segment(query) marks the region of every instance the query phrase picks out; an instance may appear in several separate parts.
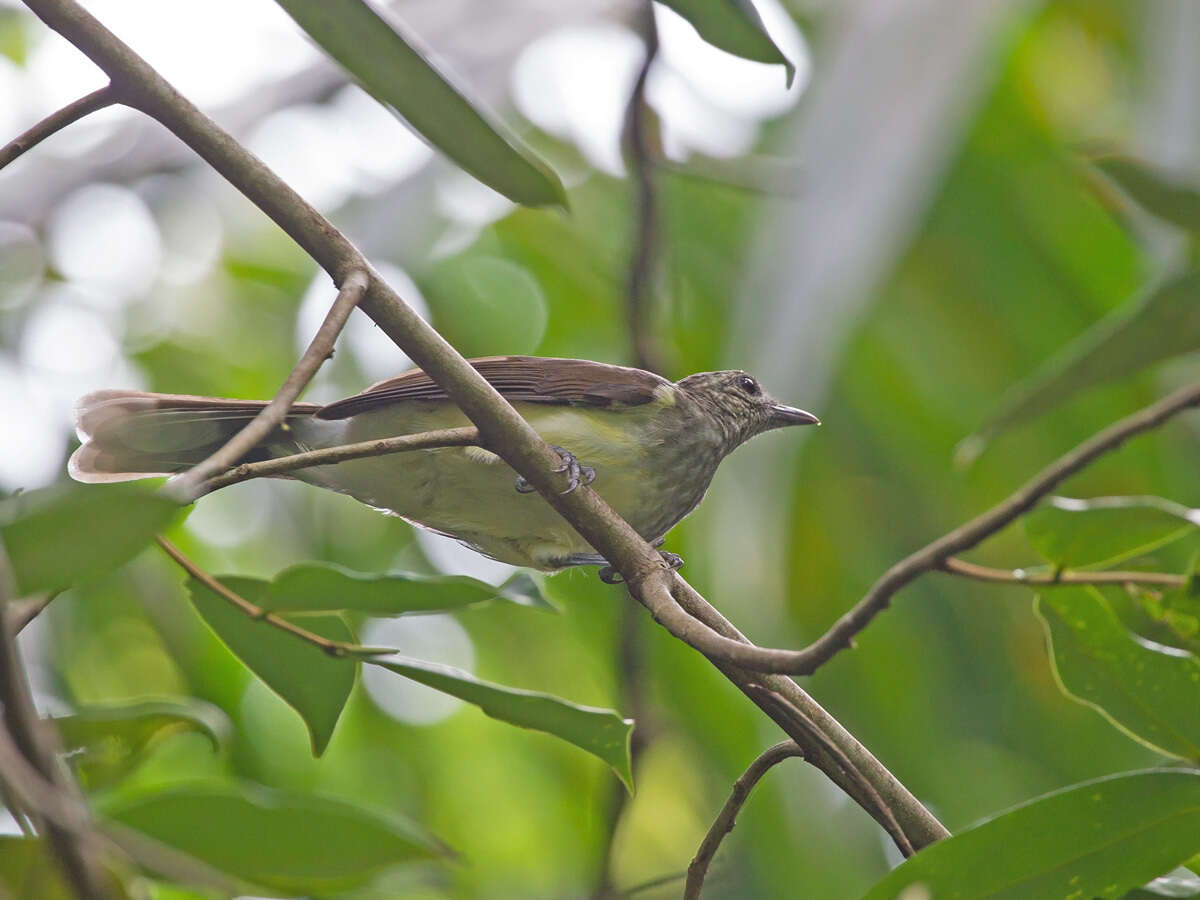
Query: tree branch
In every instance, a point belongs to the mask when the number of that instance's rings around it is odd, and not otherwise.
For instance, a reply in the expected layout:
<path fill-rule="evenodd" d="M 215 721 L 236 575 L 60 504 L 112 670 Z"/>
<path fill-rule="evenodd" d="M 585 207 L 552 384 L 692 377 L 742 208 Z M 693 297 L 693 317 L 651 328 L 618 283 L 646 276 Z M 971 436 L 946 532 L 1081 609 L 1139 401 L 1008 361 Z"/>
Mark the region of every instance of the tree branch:
<path fill-rule="evenodd" d="M 0 150 L 0 170 L 43 141 L 64 128 L 93 112 L 119 102 L 115 92 L 110 84 L 80 98 L 63 107 L 40 121 Z"/>
<path fill-rule="evenodd" d="M 341 285 L 351 271 L 362 269 L 371 281 L 360 306 L 396 344 L 442 387 L 478 429 L 481 444 L 501 456 L 620 573 L 635 597 L 650 607 L 649 598 L 663 599 L 691 625 L 697 624 L 671 599 L 671 588 L 684 582 L 668 569 L 657 552 L 594 492 L 586 487 L 563 495 L 557 455 L 501 396 L 385 283 L 352 244 L 333 226 L 258 160 L 178 93 L 146 63 L 73 0 L 25 0 L 29 8 L 101 67 L 119 88 L 123 101 L 160 121 L 266 213 Z M 820 716 L 801 708 L 844 749 L 851 745 L 873 762 L 874 768 L 859 766 L 905 826 L 907 835 L 919 846 L 945 835 L 945 829 L 844 729 L 789 680 L 753 676 L 754 683 L 764 683 L 796 704 L 797 700 L 814 705 Z M 737 641 L 709 632 L 700 649 L 716 661 L 724 651 L 747 649 Z M 752 677 L 725 664 L 721 668 L 744 690 Z M 770 716 L 784 718 L 778 710 L 765 709 Z M 701 607 L 711 608 L 689 588 Z"/>
<path fill-rule="evenodd" d="M 197 487 L 196 494 L 200 496 L 228 485 L 260 477 L 276 477 L 301 469 L 324 465 L 330 465 L 349 460 L 404 452 L 452 447 L 481 446 L 477 429 L 471 426 L 417 433 L 342 445 L 283 456 L 259 462 L 241 464 L 207 480 Z"/>
<path fill-rule="evenodd" d="M 709 866 L 725 836 L 732 831 L 738 814 L 758 781 L 772 768 L 787 759 L 804 756 L 803 750 L 793 741 L 787 740 L 774 745 L 761 753 L 735 782 L 729 796 L 702 842 L 688 868 L 683 900 L 698 900 Z"/>
<path fill-rule="evenodd" d="M 367 657 L 396 654 L 396 649 L 367 647 L 349 643 L 331 640 L 294 624 L 288 620 L 245 599 L 202 569 L 166 538 L 160 535 L 155 540 L 164 551 L 193 578 L 224 599 L 251 619 L 259 621 L 292 635 L 318 648 L 333 658 L 353 657 Z"/>
<path fill-rule="evenodd" d="M 362 298 L 368 286 L 368 278 L 363 270 L 353 270 L 345 278 L 335 300 L 317 332 L 283 384 L 272 399 L 250 422 L 207 458 L 173 479 L 166 489 L 167 493 L 184 503 L 192 502 L 204 493 L 200 488 L 205 480 L 230 468 L 286 420 L 292 405 L 325 361 L 333 354 L 334 346 L 349 317 Z"/>
<path fill-rule="evenodd" d="M 1010 570 L 987 567 L 953 557 L 946 559 L 938 566 L 938 570 L 950 574 L 993 583 L 1007 583 L 1038 587 L 1051 587 L 1063 585 L 1110 585 L 1147 584 L 1178 588 L 1186 585 L 1187 577 L 1171 573 L 1111 570 L 1094 572 L 1066 570 L 1060 572 L 1030 573 L 1022 569 Z"/>

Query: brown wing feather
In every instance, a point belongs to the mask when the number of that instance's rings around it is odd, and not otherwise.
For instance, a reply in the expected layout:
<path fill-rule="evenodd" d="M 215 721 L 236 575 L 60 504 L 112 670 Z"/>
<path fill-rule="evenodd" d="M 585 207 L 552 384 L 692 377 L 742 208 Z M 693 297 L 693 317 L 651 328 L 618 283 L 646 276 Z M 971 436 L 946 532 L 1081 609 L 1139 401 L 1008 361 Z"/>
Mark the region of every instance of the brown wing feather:
<path fill-rule="evenodd" d="M 638 369 L 573 359 L 507 356 L 474 359 L 468 361 L 493 387 L 510 401 L 562 405 L 601 407 L 642 405 L 653 400 L 656 390 L 670 382 L 652 373 Z M 340 419 L 396 403 L 410 401 L 445 401 L 449 399 L 445 391 L 420 369 L 414 369 L 376 384 L 362 393 L 328 405 L 316 413 L 319 419 Z"/>

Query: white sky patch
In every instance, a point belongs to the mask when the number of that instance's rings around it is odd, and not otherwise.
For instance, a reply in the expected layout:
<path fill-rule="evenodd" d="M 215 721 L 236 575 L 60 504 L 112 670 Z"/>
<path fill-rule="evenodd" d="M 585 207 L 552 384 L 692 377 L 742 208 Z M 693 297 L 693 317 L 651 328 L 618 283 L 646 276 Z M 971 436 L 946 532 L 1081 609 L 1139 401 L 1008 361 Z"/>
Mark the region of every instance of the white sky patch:
<path fill-rule="evenodd" d="M 89 184 L 68 195 L 54 210 L 47 225 L 47 250 L 52 263 L 67 278 L 106 291 L 118 297 L 129 297 L 147 292 L 157 276 L 162 250 L 157 223 L 144 202 L 128 188 L 110 184 Z"/>
<path fill-rule="evenodd" d="M 450 615 L 434 614 L 370 620 L 364 628 L 361 638 L 363 645 L 396 648 L 401 656 L 445 664 L 471 672 L 475 665 L 475 651 L 470 637 L 464 628 Z M 372 700 L 387 714 L 400 721 L 417 725 L 430 725 L 442 721 L 463 705 L 462 701 L 377 666 L 365 665 L 361 668 L 363 684 Z"/>
<path fill-rule="evenodd" d="M 416 527 L 414 531 L 418 542 L 427 559 L 440 571 L 446 574 L 467 575 L 493 585 L 498 585 L 506 581 L 517 571 L 516 567 L 489 558 L 467 547 L 457 540 Z"/>

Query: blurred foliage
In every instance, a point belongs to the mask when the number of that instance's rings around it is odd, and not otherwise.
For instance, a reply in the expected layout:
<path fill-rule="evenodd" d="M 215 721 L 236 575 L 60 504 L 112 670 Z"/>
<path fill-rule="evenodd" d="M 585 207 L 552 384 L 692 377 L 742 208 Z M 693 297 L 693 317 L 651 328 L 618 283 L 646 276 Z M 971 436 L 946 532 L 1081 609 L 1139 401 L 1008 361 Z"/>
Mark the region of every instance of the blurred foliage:
<path fill-rule="evenodd" d="M 84 779 L 100 812 L 183 848 L 264 890 L 350 898 L 556 898 L 588 896 L 601 877 L 616 771 L 624 773 L 623 699 L 618 634 L 623 592 L 580 570 L 546 578 L 544 592 L 561 615 L 519 600 L 542 591 L 440 578 L 435 554 L 401 521 L 293 482 L 236 485 L 201 501 L 186 522 L 171 520 L 145 493 L 112 486 L 9 498 L 0 527 L 23 590 L 65 590 L 31 628 L 41 689 L 80 716 L 97 705 L 127 709 L 105 726 L 60 720 L 85 774 L 98 752 L 104 769 Z M 828 396 L 813 398 L 805 384 L 769 384 L 775 396 L 816 410 L 827 424 L 804 442 L 778 434 L 792 489 L 778 491 L 788 555 L 761 562 L 784 570 L 787 587 L 779 596 L 715 595 L 706 573 L 741 562 L 710 554 L 740 527 L 704 506 L 668 538 L 694 584 L 763 644 L 799 646 L 833 622 L 890 563 L 1002 498 L 1046 462 L 1195 373 L 1194 273 L 1164 267 L 1126 217 L 1103 197 L 1073 148 L 1099 137 L 1132 144 L 1131 99 L 1143 63 L 1140 6 L 1127 0 L 1049 2 L 1003 46 L 1003 71 L 954 152 L 917 233 L 839 350 Z M 1047 591 L 1040 603 L 1064 686 L 1141 738 L 1136 741 L 1061 690 L 1029 590 L 930 575 L 906 589 L 890 610 L 805 685 L 959 836 L 897 870 L 872 897 L 918 876 L 969 870 L 1047 878 L 1060 844 L 1028 835 L 1099 835 L 1074 871 L 1097 893 L 1139 885 L 1195 852 L 1195 774 L 1154 772 L 1079 784 L 1165 762 L 1146 742 L 1194 759 L 1196 594 Z M 433 323 L 470 355 L 521 352 L 627 362 L 624 296 L 632 203 L 627 182 L 588 170 L 573 147 L 531 134 L 568 178 L 570 214 L 517 208 L 484 226 L 454 221 L 434 204 L 392 202 L 380 257 L 404 266 L 427 301 Z M 623 889 L 682 872 L 737 775 L 778 733 L 717 671 L 636 611 L 647 706 L 637 787 L 612 836 L 612 880 Z M 218 266 L 193 284 L 156 283 L 153 298 L 104 313 L 120 322 L 124 354 L 151 390 L 240 397 L 270 397 L 294 362 L 300 305 L 314 266 L 259 219 L 229 226 Z M 873 822 L 807 767 L 774 770 L 756 790 L 711 870 L 705 896 L 747 898 L 859 898 L 897 862 Z M 659 175 L 663 249 L 654 322 L 672 377 L 755 361 L 727 358 L 733 308 L 743 296 L 756 233 L 785 200 L 663 170 Z M 470 673 L 414 660 L 406 675 L 427 674 L 494 716 L 564 737 L 586 718 L 579 747 L 463 709 L 432 721 L 391 715 L 350 661 L 335 659 L 241 615 L 200 588 L 191 598 L 169 561 L 149 551 L 121 567 L 161 527 L 186 553 L 264 605 L 294 612 L 303 627 L 352 641 L 386 611 L 403 627 L 450 614 L 474 648 Z M 1129 509 L 1088 533 L 1079 513 L 1050 508 L 979 549 L 979 561 L 1011 568 L 1035 564 L 1039 550 L 1057 563 L 1101 562 L 1136 551 L 1136 565 L 1189 573 L 1198 538 L 1174 518 L 1131 524 Z M 1105 458 L 1070 481 L 1072 496 L 1164 497 L 1190 508 L 1200 504 L 1195 422 L 1183 418 Z M 206 734 L 144 715 L 146 699 L 182 698 L 218 707 L 234 726 L 216 751 Z M 0 872 L 9 885 L 37 876 L 41 897 L 62 893 L 39 842 L 7 837 L 0 847 Z M 355 392 L 373 377 L 370 358 L 344 341 L 316 390 Z M 1140 664 L 1170 668 L 1151 707 L 1136 695 L 1123 712 L 1114 699 Z M 1001 409 L 1011 410 L 969 470 L 954 469 L 953 452 Z M 29 312 L 0 301 L 0 336 L 15 355 Z M 1157 199 L 1109 166 L 1105 172 L 1155 216 Z M 1151 719 L 1187 726 L 1187 748 L 1156 734 Z M 783 123 L 768 123 L 756 151 L 782 151 Z M 160 899 L 198 896 L 147 877 L 140 884 Z M 678 896 L 678 881 L 637 893 L 640 899 Z M 1064 787 L 1068 789 L 965 830 L 979 820 Z M 420 238 L 401 241 L 402 226 L 420 215 Z M 459 854 L 455 863 L 432 862 L 447 845 Z M 1087 558 L 1057 554 L 1075 540 Z M 717 478 L 738 478 L 737 455 Z"/>

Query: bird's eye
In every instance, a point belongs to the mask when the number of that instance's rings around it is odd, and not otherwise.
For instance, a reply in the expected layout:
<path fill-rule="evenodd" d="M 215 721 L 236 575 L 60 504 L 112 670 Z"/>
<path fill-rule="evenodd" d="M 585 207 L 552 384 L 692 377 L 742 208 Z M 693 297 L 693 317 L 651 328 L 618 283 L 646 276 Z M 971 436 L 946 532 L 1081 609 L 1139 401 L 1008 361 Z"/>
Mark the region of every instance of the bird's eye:
<path fill-rule="evenodd" d="M 760 393 L 760 388 L 757 382 L 752 378 L 748 376 L 741 376 L 737 382 L 738 386 L 749 395 L 756 396 Z"/>

